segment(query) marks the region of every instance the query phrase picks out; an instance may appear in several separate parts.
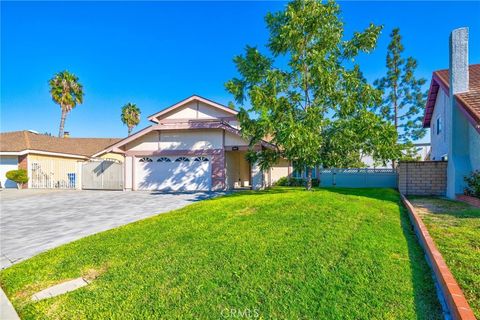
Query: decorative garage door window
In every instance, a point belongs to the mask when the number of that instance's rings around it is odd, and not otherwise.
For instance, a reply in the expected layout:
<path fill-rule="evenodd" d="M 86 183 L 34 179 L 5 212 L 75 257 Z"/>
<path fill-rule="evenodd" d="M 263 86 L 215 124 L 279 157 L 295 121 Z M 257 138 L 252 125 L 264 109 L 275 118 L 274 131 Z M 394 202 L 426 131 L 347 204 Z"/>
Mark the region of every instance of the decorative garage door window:
<path fill-rule="evenodd" d="M 139 162 L 152 162 L 153 160 L 152 159 L 147 157 L 144 157 L 140 159 Z"/>
<path fill-rule="evenodd" d="M 171 162 L 171 159 L 166 157 L 161 157 L 156 161 L 159 162 Z"/>
<path fill-rule="evenodd" d="M 186 157 L 179 157 L 174 161 L 177 162 L 189 162 L 190 160 Z"/>
<path fill-rule="evenodd" d="M 208 158 L 204 157 L 197 157 L 193 160 L 199 162 L 208 162 L 209 160 Z"/>

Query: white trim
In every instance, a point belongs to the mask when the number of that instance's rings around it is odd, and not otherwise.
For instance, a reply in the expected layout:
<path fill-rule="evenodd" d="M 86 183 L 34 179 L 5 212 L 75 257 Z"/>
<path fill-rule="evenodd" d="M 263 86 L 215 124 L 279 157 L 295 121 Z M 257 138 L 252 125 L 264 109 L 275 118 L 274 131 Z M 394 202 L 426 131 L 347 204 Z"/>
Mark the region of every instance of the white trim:
<path fill-rule="evenodd" d="M 28 150 L 24 150 L 17 152 L 0 152 L 0 156 L 19 156 L 27 154 L 52 155 L 50 156 L 54 156 L 81 159 L 89 159 L 89 157 L 85 156 L 70 154 L 61 153 L 44 151 L 38 150 L 34 150 L 26 149 Z"/>

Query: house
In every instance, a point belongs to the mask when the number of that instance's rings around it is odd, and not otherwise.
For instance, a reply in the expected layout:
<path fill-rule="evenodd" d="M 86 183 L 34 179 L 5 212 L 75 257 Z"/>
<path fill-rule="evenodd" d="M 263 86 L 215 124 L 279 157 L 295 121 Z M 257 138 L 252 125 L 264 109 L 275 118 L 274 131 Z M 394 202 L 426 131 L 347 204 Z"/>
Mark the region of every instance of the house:
<path fill-rule="evenodd" d="M 10 132 L 0 133 L 0 180 L 2 187 L 11 188 L 16 188 L 16 184 L 5 177 L 7 171 L 19 169 L 24 169 L 28 171 L 29 180 L 28 185 L 24 186 L 30 188 L 80 188 L 79 181 L 80 164 L 89 159 L 95 153 L 120 140 L 113 138 L 59 138 L 37 133 L 33 131 L 16 131 Z M 108 154 L 104 157 L 116 157 Z"/>
<path fill-rule="evenodd" d="M 446 193 L 449 198 L 455 198 L 457 194 L 462 194 L 465 186 L 464 177 L 468 175 L 473 171 L 480 169 L 480 64 L 468 65 L 468 28 L 461 28 L 453 31 L 450 37 L 450 64 L 449 69 L 435 71 L 432 77 L 423 122 L 424 128 L 430 128 L 431 140 L 431 148 L 430 159 L 438 161 L 443 160 L 448 160 L 447 171 L 447 189 Z"/>
<path fill-rule="evenodd" d="M 264 172 L 255 164 L 249 163 L 245 157 L 250 144 L 241 134 L 236 111 L 225 106 L 197 95 L 194 95 L 148 117 L 153 124 L 93 155 L 100 156 L 113 153 L 124 157 L 124 186 L 126 190 L 200 191 L 245 188 L 259 189 L 273 183 L 281 177 L 289 175 L 292 169 L 288 162 L 283 160 L 272 168 Z M 258 150 L 274 147 L 265 140 L 252 147 Z"/>

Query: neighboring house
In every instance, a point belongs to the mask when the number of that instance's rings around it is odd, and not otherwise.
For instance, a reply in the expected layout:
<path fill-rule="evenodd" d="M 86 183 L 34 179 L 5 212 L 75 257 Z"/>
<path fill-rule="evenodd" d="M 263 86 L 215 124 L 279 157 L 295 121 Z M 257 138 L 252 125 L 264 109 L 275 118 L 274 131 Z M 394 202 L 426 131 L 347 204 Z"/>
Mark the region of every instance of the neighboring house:
<path fill-rule="evenodd" d="M 125 156 L 124 166 L 125 190 L 203 191 L 208 190 L 222 190 L 238 188 L 249 188 L 258 189 L 270 184 L 282 177 L 290 174 L 291 168 L 286 160 L 264 173 L 257 165 L 249 163 L 245 157 L 250 143 L 241 136 L 236 111 L 220 104 L 196 95 L 194 95 L 148 117 L 153 124 L 99 152 L 93 156 L 100 156 L 110 152 Z M 269 148 L 274 147 L 266 141 L 262 141 L 253 149 Z"/>
<path fill-rule="evenodd" d="M 447 179 L 447 196 L 454 199 L 457 194 L 463 193 L 465 185 L 464 178 L 474 170 L 480 170 L 480 64 L 468 65 L 468 28 L 461 28 L 453 31 L 450 38 L 450 68 L 433 72 L 423 123 L 424 128 L 430 128 L 431 140 L 430 160 L 448 160 Z"/>
<path fill-rule="evenodd" d="M 11 132 L 0 133 L 0 180 L 2 187 L 11 188 L 15 188 L 16 184 L 5 177 L 6 172 L 10 170 L 23 169 L 28 170 L 29 181 L 26 187 L 33 188 L 79 188 L 79 165 L 86 160 L 90 159 L 93 154 L 120 140 L 119 139 L 109 138 L 59 138 L 37 133 L 32 131 L 17 131 Z M 105 157 L 114 157 L 114 155 L 105 155 Z"/>

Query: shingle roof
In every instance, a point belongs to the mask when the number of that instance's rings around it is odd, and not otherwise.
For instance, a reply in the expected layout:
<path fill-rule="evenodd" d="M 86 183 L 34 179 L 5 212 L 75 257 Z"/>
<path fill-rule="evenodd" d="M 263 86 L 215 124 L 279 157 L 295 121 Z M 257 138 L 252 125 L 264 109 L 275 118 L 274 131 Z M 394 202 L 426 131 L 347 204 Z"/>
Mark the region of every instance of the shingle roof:
<path fill-rule="evenodd" d="M 478 125 L 480 125 L 480 64 L 473 64 L 469 66 L 469 88 L 468 92 L 455 94 L 455 96 L 462 105 L 466 111 L 476 123 Z M 449 88 L 449 72 L 448 68 L 443 70 L 434 71 L 433 79 L 437 79 L 441 82 L 441 86 L 448 90 Z M 433 104 L 429 101 L 427 105 L 426 115 L 431 115 L 433 112 Z M 423 125 L 429 125 L 430 117 L 426 117 Z M 430 100 L 436 97 L 436 93 L 434 93 Z M 438 87 L 434 89 L 438 91 Z"/>
<path fill-rule="evenodd" d="M 30 131 L 16 131 L 12 132 L 8 132 L 0 133 L 0 152 L 18 152 L 26 150 L 33 150 L 84 156 L 90 156 L 121 140 L 117 138 L 62 138 L 54 137 L 42 134 L 38 134 Z"/>

